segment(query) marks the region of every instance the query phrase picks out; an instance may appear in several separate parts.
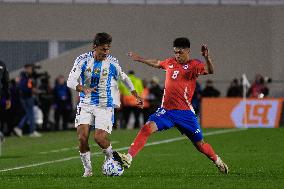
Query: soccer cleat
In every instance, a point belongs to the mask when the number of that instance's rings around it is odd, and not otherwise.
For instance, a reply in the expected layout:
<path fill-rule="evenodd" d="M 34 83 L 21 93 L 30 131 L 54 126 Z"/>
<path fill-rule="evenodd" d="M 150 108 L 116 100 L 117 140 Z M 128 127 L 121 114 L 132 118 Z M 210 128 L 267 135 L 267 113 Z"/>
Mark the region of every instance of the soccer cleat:
<path fill-rule="evenodd" d="M 93 176 L 92 170 L 85 170 L 85 171 L 82 177 L 89 177 Z"/>
<path fill-rule="evenodd" d="M 228 167 L 222 160 L 219 156 L 217 156 L 217 160 L 215 162 L 216 167 L 220 170 L 219 171 L 225 174 L 228 174 L 229 172 L 229 168 Z"/>
<path fill-rule="evenodd" d="M 125 168 L 129 168 L 131 164 L 132 158 L 130 155 L 123 154 L 116 151 L 113 151 L 113 158 L 117 161 Z"/>

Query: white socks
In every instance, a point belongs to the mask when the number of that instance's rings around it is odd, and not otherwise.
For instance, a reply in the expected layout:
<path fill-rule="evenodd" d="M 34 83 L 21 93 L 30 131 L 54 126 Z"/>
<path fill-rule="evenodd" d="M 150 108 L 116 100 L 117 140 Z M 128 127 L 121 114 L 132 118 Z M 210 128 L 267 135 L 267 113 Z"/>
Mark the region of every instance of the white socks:
<path fill-rule="evenodd" d="M 80 151 L 80 154 L 81 160 L 85 170 L 85 172 L 88 171 L 92 171 L 92 168 L 90 156 L 91 154 L 89 150 L 88 152 L 82 153 Z"/>
<path fill-rule="evenodd" d="M 112 146 L 111 145 L 106 149 L 104 149 L 102 150 L 105 155 L 105 159 L 111 158 L 112 157 L 113 149 L 112 151 Z"/>
<path fill-rule="evenodd" d="M 85 170 L 85 172 L 89 172 L 92 171 L 91 158 L 91 154 L 89 150 L 88 152 L 82 153 L 80 151 L 80 154 L 81 160 Z M 107 159 L 112 157 L 113 149 L 112 151 L 112 146 L 110 145 L 107 149 L 103 149 L 103 153 L 105 154 L 106 158 Z"/>

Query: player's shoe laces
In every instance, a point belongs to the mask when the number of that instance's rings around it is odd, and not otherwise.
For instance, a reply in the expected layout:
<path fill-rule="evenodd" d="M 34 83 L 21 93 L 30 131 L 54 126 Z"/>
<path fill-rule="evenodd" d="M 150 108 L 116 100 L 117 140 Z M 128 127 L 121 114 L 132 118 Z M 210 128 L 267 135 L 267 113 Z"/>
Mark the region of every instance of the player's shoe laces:
<path fill-rule="evenodd" d="M 131 156 L 127 154 L 123 154 L 116 151 L 113 151 L 113 155 L 114 159 L 120 163 L 124 168 L 129 168 L 131 164 L 132 160 L 132 157 Z"/>
<path fill-rule="evenodd" d="M 216 167 L 220 170 L 219 171 L 225 174 L 228 174 L 229 172 L 229 168 L 228 167 L 222 160 L 219 156 L 217 156 L 217 160 L 215 162 Z"/>
<path fill-rule="evenodd" d="M 85 171 L 82 177 L 91 177 L 93 175 L 92 170 L 85 170 Z"/>

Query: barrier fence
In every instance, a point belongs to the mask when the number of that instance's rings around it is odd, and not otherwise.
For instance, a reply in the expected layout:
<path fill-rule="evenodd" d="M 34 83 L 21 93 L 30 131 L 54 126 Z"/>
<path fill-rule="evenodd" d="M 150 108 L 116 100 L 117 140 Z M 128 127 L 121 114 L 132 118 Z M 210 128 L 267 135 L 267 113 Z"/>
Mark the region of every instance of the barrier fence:
<path fill-rule="evenodd" d="M 283 106 L 284 98 L 278 98 L 256 99 L 249 99 L 243 100 L 243 98 L 203 98 L 201 108 L 201 123 L 203 128 L 278 128 L 281 124 L 281 117 L 283 113 Z"/>

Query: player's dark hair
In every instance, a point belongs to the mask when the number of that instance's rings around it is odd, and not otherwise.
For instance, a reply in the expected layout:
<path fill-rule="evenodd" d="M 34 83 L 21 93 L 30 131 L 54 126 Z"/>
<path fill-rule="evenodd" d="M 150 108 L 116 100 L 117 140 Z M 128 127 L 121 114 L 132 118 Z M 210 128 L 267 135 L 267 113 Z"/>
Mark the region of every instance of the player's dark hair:
<path fill-rule="evenodd" d="M 179 37 L 181 38 L 176 38 L 173 42 L 173 47 L 180 48 L 190 48 L 190 42 L 188 38 L 184 37 Z"/>
<path fill-rule="evenodd" d="M 98 46 L 107 44 L 111 44 L 112 40 L 112 36 L 107 33 L 103 32 L 104 33 L 97 33 L 94 38 L 93 43 L 94 46 Z"/>

